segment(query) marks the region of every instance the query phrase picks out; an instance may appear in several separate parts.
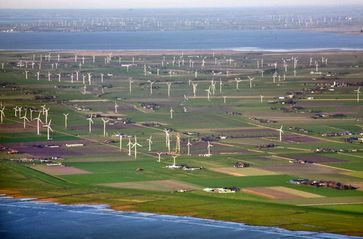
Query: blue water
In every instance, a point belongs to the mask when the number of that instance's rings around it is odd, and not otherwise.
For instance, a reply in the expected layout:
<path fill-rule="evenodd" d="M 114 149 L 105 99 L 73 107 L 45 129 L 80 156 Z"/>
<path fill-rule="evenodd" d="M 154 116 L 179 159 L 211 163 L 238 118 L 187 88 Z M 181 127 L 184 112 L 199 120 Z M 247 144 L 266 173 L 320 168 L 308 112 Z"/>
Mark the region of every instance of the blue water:
<path fill-rule="evenodd" d="M 252 50 L 309 50 L 314 49 L 318 50 L 325 49 L 363 49 L 363 35 L 355 35 L 331 33 L 292 31 L 283 30 L 273 31 L 191 31 L 169 32 L 30 32 L 0 33 L 0 49 L 13 50 L 73 50 L 77 49 L 82 50 L 144 50 L 199 49 L 229 49 Z"/>
<path fill-rule="evenodd" d="M 261 227 L 244 225 L 244 224 L 201 219 L 188 217 L 184 217 L 160 215 L 145 213 L 121 212 L 114 211 L 103 205 L 65 205 L 43 202 L 39 202 L 29 199 L 15 199 L 8 197 L 0 197 L 0 238 L 4 239 L 11 238 L 31 239 L 78 238 L 85 238 L 89 239 L 98 238 L 116 239 L 129 238 L 143 239 L 150 238 L 164 239 L 168 238 L 179 239 L 185 238 L 218 239 L 222 238 L 261 239 L 344 239 L 363 238 L 361 237 L 352 237 L 341 235 L 322 233 L 296 231 L 291 231 L 270 227 Z"/>

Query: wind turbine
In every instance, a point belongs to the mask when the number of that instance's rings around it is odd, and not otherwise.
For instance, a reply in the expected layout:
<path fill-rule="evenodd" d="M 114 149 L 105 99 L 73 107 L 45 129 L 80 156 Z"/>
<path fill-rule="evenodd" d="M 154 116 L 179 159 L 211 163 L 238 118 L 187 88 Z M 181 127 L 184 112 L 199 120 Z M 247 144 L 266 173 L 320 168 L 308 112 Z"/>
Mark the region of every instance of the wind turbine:
<path fill-rule="evenodd" d="M 119 133 L 119 147 L 120 151 L 122 151 L 123 143 L 123 135 Z"/>
<path fill-rule="evenodd" d="M 249 85 L 251 89 L 252 87 L 252 81 L 255 79 L 252 77 L 248 76 L 249 80 Z"/>
<path fill-rule="evenodd" d="M 0 123 L 2 124 L 4 120 L 5 116 L 4 110 L 5 112 L 5 107 L 2 107 L 0 110 Z"/>
<path fill-rule="evenodd" d="M 91 85 L 91 81 L 92 75 L 91 73 L 87 73 L 88 77 L 88 81 L 89 85 Z"/>
<path fill-rule="evenodd" d="M 28 77 L 28 72 L 30 71 L 25 71 L 25 78 L 27 81 Z"/>
<path fill-rule="evenodd" d="M 167 147 L 169 154 L 170 152 L 170 135 L 169 130 L 165 129 L 164 131 L 165 133 L 166 147 Z"/>
<path fill-rule="evenodd" d="M 188 138 L 187 147 L 187 155 L 190 156 L 191 155 L 190 150 L 190 146 L 192 146 L 191 141 L 190 143 L 190 138 Z"/>
<path fill-rule="evenodd" d="M 23 124 L 24 130 L 26 127 L 26 122 L 28 121 L 29 123 L 29 119 L 27 117 L 27 112 L 25 112 L 24 116 L 23 116 L 19 119 L 23 119 Z"/>
<path fill-rule="evenodd" d="M 167 87 L 168 97 L 170 97 L 171 84 L 173 83 L 170 82 L 165 83 L 167 84 Z"/>
<path fill-rule="evenodd" d="M 150 95 L 154 94 L 153 93 L 153 84 L 156 82 L 154 81 L 149 80 L 147 81 L 150 85 Z"/>
<path fill-rule="evenodd" d="M 176 159 L 178 156 L 179 155 L 174 155 L 172 156 L 173 160 L 173 165 L 175 168 L 176 164 Z"/>
<path fill-rule="evenodd" d="M 131 138 L 129 135 L 128 140 L 128 145 L 127 143 L 128 149 L 128 156 L 131 156 L 132 146 L 133 144 L 131 140 Z"/>
<path fill-rule="evenodd" d="M 47 129 L 47 140 L 50 140 L 50 131 L 53 132 L 52 128 L 51 127 L 51 120 L 49 120 L 49 122 L 42 127 L 48 128 Z"/>
<path fill-rule="evenodd" d="M 158 157 L 158 161 L 160 164 L 161 160 L 161 156 L 162 154 L 160 151 L 159 153 L 157 153 Z"/>
<path fill-rule="evenodd" d="M 210 156 L 211 154 L 211 147 L 213 147 L 213 145 L 209 142 L 211 141 L 208 141 L 207 150 L 208 154 L 206 155 Z"/>
<path fill-rule="evenodd" d="M 51 74 L 52 73 L 48 72 L 48 80 L 50 83 L 51 79 Z"/>
<path fill-rule="evenodd" d="M 279 140 L 281 143 L 282 139 L 282 134 L 284 134 L 284 131 L 281 129 L 283 129 L 283 125 L 280 125 L 282 126 L 278 129 L 279 133 Z"/>
<path fill-rule="evenodd" d="M 196 95 L 198 83 L 192 83 L 193 91 L 193 96 L 196 97 Z"/>
<path fill-rule="evenodd" d="M 131 95 L 132 91 L 132 83 L 135 82 L 131 79 L 129 79 L 129 92 Z"/>
<path fill-rule="evenodd" d="M 207 100 L 210 101 L 210 98 L 211 92 L 210 88 L 209 88 L 205 90 L 207 93 Z"/>
<path fill-rule="evenodd" d="M 134 138 L 134 144 L 133 142 L 132 148 L 134 148 L 134 158 L 137 159 L 137 147 L 142 147 L 142 145 L 141 145 L 137 142 L 137 138 L 138 137 L 134 136 L 135 140 Z"/>
<path fill-rule="evenodd" d="M 64 120 L 64 128 L 67 129 L 68 123 L 68 117 L 69 113 L 66 114 L 64 113 L 63 112 L 65 122 Z"/>
<path fill-rule="evenodd" d="M 262 95 L 260 95 L 260 102 L 263 103 L 263 100 L 264 96 Z"/>
<path fill-rule="evenodd" d="M 147 139 L 148 143 L 148 151 L 151 151 L 152 140 L 152 136 L 151 136 Z"/>
<path fill-rule="evenodd" d="M 87 119 L 89 123 L 89 133 L 93 132 L 92 131 L 92 124 L 94 124 L 94 122 L 92 118 L 92 115 L 88 118 Z"/>
<path fill-rule="evenodd" d="M 22 111 L 22 107 L 20 105 L 18 108 L 18 114 L 19 112 L 18 116 L 20 119 Z"/>
<path fill-rule="evenodd" d="M 48 121 L 48 113 L 50 108 L 46 108 L 44 109 L 45 115 L 45 123 L 49 122 Z"/>
<path fill-rule="evenodd" d="M 119 106 L 115 100 L 114 105 L 114 112 L 117 113 L 118 113 L 118 110 Z"/>
<path fill-rule="evenodd" d="M 17 107 L 19 106 L 16 106 L 12 109 L 14 109 L 14 116 L 17 117 L 17 113 L 19 108 Z"/>
<path fill-rule="evenodd" d="M 173 113 L 174 111 L 172 107 L 170 109 L 170 119 L 173 119 Z"/>
<path fill-rule="evenodd" d="M 227 98 L 227 96 L 223 96 L 223 101 L 225 105 Z"/>
<path fill-rule="evenodd" d="M 56 74 L 58 75 L 58 82 L 61 82 L 61 74 L 60 73 Z"/>
<path fill-rule="evenodd" d="M 222 90 L 223 84 L 222 80 L 220 78 L 219 85 L 219 93 L 222 94 Z"/>
<path fill-rule="evenodd" d="M 39 112 L 39 114 L 37 118 L 33 118 L 37 121 L 37 135 L 40 135 L 40 123 L 43 123 L 40 118 L 41 112 Z"/>
<path fill-rule="evenodd" d="M 110 121 L 108 120 L 104 120 L 106 119 L 102 118 L 103 124 L 103 136 L 106 137 L 106 124 Z"/>
<path fill-rule="evenodd" d="M 39 71 L 35 74 L 37 74 L 37 79 L 39 82 L 40 78 L 40 72 Z"/>
<path fill-rule="evenodd" d="M 236 86 L 236 90 L 240 89 L 239 88 L 239 83 L 242 81 L 238 78 L 235 78 Z"/>
<path fill-rule="evenodd" d="M 360 92 L 360 87 L 356 90 L 354 91 L 357 92 L 357 102 L 358 104 L 360 100 L 360 96 L 361 90 Z"/>
<path fill-rule="evenodd" d="M 104 74 L 102 73 L 100 74 L 101 78 L 101 83 L 105 82 L 104 81 Z"/>
<path fill-rule="evenodd" d="M 181 148 L 180 134 L 178 132 L 176 135 L 176 143 L 175 152 L 178 154 L 180 154 Z"/>

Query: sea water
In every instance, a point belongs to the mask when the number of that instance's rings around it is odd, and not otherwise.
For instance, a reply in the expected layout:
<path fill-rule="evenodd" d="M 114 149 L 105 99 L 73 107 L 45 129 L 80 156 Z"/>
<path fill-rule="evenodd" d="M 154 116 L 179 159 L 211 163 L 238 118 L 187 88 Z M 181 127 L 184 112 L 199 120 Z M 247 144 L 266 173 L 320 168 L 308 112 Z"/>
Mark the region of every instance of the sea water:
<path fill-rule="evenodd" d="M 361 237 L 351 237 L 343 235 L 324 233 L 300 231 L 292 231 L 271 227 L 251 226 L 240 223 L 226 222 L 222 221 L 202 219 L 187 217 L 160 215 L 148 213 L 126 212 L 115 211 L 110 209 L 105 205 L 65 205 L 47 202 L 41 202 L 31 199 L 16 199 L 4 196 L 0 198 L 0 238 L 5 239 L 9 238 L 32 239 L 85 238 L 89 239 L 96 238 L 118 239 L 129 238 L 143 239 L 150 238 L 164 239 L 168 238 L 179 239 L 185 238 L 218 239 L 222 238 L 261 239 L 344 239 L 363 238 Z"/>
<path fill-rule="evenodd" d="M 10 33 L 0 32 L 0 49 L 7 50 L 184 50 L 208 50 L 212 49 L 221 50 L 226 49 L 252 51 L 268 50 L 275 51 L 316 50 L 331 50 L 335 49 L 348 50 L 358 50 L 363 49 L 363 35 L 300 31 L 280 30 L 270 31 L 266 30 L 226 31 L 208 31 L 197 30 L 193 31 L 161 32 L 143 31 L 145 32 L 14 32 Z"/>

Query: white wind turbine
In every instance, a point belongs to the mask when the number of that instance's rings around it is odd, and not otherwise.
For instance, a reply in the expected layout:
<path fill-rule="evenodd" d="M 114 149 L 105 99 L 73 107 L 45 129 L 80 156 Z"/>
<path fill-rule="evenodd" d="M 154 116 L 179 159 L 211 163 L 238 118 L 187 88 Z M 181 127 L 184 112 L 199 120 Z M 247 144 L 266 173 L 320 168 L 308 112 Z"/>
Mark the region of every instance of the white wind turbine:
<path fill-rule="evenodd" d="M 57 74 L 58 78 L 58 82 L 61 82 L 61 74 L 59 73 Z"/>
<path fill-rule="evenodd" d="M 248 76 L 249 80 L 249 87 L 252 88 L 252 81 L 255 79 L 252 77 Z"/>
<path fill-rule="evenodd" d="M 28 77 L 28 72 L 30 71 L 25 71 L 25 78 L 27 81 Z"/>
<path fill-rule="evenodd" d="M 105 82 L 104 81 L 104 74 L 102 73 L 100 74 L 101 78 L 101 83 Z"/>
<path fill-rule="evenodd" d="M 225 105 L 227 98 L 227 96 L 223 96 L 223 101 Z"/>
<path fill-rule="evenodd" d="M 92 118 L 92 115 L 88 118 L 87 119 L 89 123 L 89 133 L 93 132 L 92 131 L 92 124 L 94 124 L 94 122 Z"/>
<path fill-rule="evenodd" d="M 159 155 L 158 156 L 158 161 L 160 164 L 161 160 L 161 157 L 162 153 L 160 152 L 155 154 Z"/>
<path fill-rule="evenodd" d="M 117 113 L 118 113 L 118 110 L 119 106 L 115 100 L 114 105 L 114 112 Z"/>
<path fill-rule="evenodd" d="M 171 166 L 175 167 L 176 165 L 176 159 L 178 156 L 179 155 L 174 155 L 172 156 L 173 160 L 173 165 Z"/>
<path fill-rule="evenodd" d="M 190 141 L 190 138 L 188 138 L 187 147 L 187 155 L 190 156 L 191 155 L 190 150 L 190 148 L 192 145 Z"/>
<path fill-rule="evenodd" d="M 19 119 L 23 119 L 23 126 L 25 130 L 26 127 L 26 122 L 29 122 L 29 119 L 27 117 L 27 112 L 25 112 L 24 116 L 23 116 Z"/>
<path fill-rule="evenodd" d="M 178 132 L 176 135 L 176 143 L 175 152 L 178 154 L 180 154 L 181 150 L 181 144 L 180 135 Z"/>
<path fill-rule="evenodd" d="M 198 83 L 192 83 L 193 91 L 193 96 L 196 97 L 196 95 Z"/>
<path fill-rule="evenodd" d="M 43 123 L 40 118 L 41 113 L 40 111 L 38 117 L 34 118 L 37 122 L 37 135 L 40 135 L 40 123 Z"/>
<path fill-rule="evenodd" d="M 174 111 L 172 107 L 170 109 L 170 119 L 173 119 L 173 113 Z"/>
<path fill-rule="evenodd" d="M 151 135 L 148 139 L 147 137 L 148 145 L 148 151 L 151 151 L 151 147 L 153 142 L 152 141 L 152 137 Z"/>
<path fill-rule="evenodd" d="M 235 78 L 236 86 L 236 90 L 240 89 L 239 88 L 239 84 L 242 80 L 238 78 Z"/>
<path fill-rule="evenodd" d="M 129 92 L 131 95 L 132 91 L 132 83 L 135 82 L 131 79 L 129 79 Z"/>
<path fill-rule="evenodd" d="M 35 74 L 37 74 L 37 81 L 41 80 L 40 79 L 40 72 L 39 71 Z"/>
<path fill-rule="evenodd" d="M 211 141 L 208 141 L 207 150 L 208 154 L 206 155 L 210 156 L 211 154 L 211 147 L 213 147 L 213 145 L 209 142 Z"/>
<path fill-rule="evenodd" d="M 67 129 L 68 125 L 68 117 L 69 113 L 65 114 L 66 113 L 63 113 L 64 117 L 64 128 Z"/>
<path fill-rule="evenodd" d="M 166 129 L 164 130 L 165 134 L 166 146 L 168 150 L 169 154 L 170 153 L 170 149 L 171 151 L 170 146 L 170 135 L 169 130 Z"/>
<path fill-rule="evenodd" d="M 356 90 L 355 91 L 357 94 L 357 103 L 361 102 L 360 101 L 360 96 L 361 90 L 360 92 L 360 87 Z"/>
<path fill-rule="evenodd" d="M 51 79 L 51 74 L 52 73 L 48 72 L 48 80 L 50 83 Z"/>
<path fill-rule="evenodd" d="M 53 132 L 53 129 L 51 127 L 51 120 L 48 120 L 50 121 L 46 124 L 42 126 L 46 128 L 47 128 L 47 140 L 50 140 L 50 131 Z"/>
<path fill-rule="evenodd" d="M 150 95 L 154 94 L 153 93 L 153 84 L 156 82 L 154 81 L 149 80 L 147 81 L 150 85 Z"/>
<path fill-rule="evenodd" d="M 127 143 L 128 149 L 128 156 L 131 156 L 132 152 L 132 146 L 133 144 L 131 140 L 131 138 L 129 135 L 128 140 L 128 145 Z"/>
<path fill-rule="evenodd" d="M 90 86 L 91 84 L 92 74 L 91 73 L 87 73 L 88 77 L 88 82 Z"/>
<path fill-rule="evenodd" d="M 5 108 L 6 107 L 2 107 L 0 110 L 0 122 L 1 124 L 4 122 L 5 116 L 5 112 L 4 114 Z"/>
<path fill-rule="evenodd" d="M 134 158 L 137 159 L 137 147 L 142 147 L 142 145 L 141 145 L 137 142 L 137 138 L 138 137 L 134 136 L 135 140 L 134 138 L 134 144 L 133 142 L 132 148 L 134 148 Z"/>
<path fill-rule="evenodd" d="M 264 96 L 262 95 L 260 95 L 260 102 L 263 103 L 263 100 Z"/>
<path fill-rule="evenodd" d="M 20 105 L 18 108 L 18 114 L 19 112 L 18 116 L 20 119 L 22 111 L 22 107 Z"/>
<path fill-rule="evenodd" d="M 106 137 L 106 124 L 110 121 L 108 120 L 104 120 L 106 119 L 102 118 L 103 124 L 103 136 Z"/>
<path fill-rule="evenodd" d="M 210 88 L 209 88 L 205 90 L 207 93 L 207 100 L 210 101 L 210 98 L 211 92 Z"/>
<path fill-rule="evenodd" d="M 48 117 L 50 108 L 44 108 L 45 116 L 45 122 L 47 125 L 48 119 Z"/>
<path fill-rule="evenodd" d="M 219 93 L 222 94 L 222 90 L 223 84 L 222 80 L 220 78 L 219 85 Z"/>
<path fill-rule="evenodd" d="M 173 83 L 170 82 L 165 83 L 167 84 L 167 89 L 168 97 L 170 97 L 171 85 Z"/>
<path fill-rule="evenodd" d="M 16 106 L 12 109 L 14 109 L 14 116 L 17 117 L 18 109 L 19 109 L 18 106 Z"/>
<path fill-rule="evenodd" d="M 282 134 L 284 134 L 283 127 L 283 125 L 280 125 L 282 126 L 278 129 L 279 135 L 279 140 L 281 143 L 282 139 Z"/>

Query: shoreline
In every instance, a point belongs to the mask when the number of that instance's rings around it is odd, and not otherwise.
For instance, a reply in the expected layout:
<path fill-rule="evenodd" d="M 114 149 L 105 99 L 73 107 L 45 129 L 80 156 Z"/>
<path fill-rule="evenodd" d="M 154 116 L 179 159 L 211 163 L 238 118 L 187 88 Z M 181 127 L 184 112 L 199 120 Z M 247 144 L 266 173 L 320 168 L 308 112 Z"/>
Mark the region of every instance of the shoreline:
<path fill-rule="evenodd" d="M 198 217 L 193 215 L 189 213 L 181 214 L 172 214 L 155 212 L 151 211 L 131 210 L 127 210 L 127 205 L 126 207 L 113 205 L 109 203 L 104 203 L 100 202 L 96 199 L 97 202 L 94 203 L 90 202 L 86 202 L 74 203 L 67 203 L 63 202 L 54 197 L 37 198 L 25 195 L 21 192 L 16 190 L 6 189 L 0 189 L 0 198 L 3 196 L 10 197 L 14 199 L 29 201 L 32 201 L 36 203 L 48 203 L 60 205 L 71 206 L 83 206 L 98 207 L 102 206 L 116 213 L 128 213 L 145 214 L 157 216 L 175 217 L 184 218 L 188 218 L 200 220 L 210 221 L 222 223 L 230 223 L 242 225 L 246 227 L 253 228 L 267 228 L 289 232 L 294 233 L 302 232 L 316 234 L 324 234 L 329 235 L 340 236 L 346 238 L 358 239 L 363 238 L 363 234 L 359 235 L 351 233 L 352 234 L 341 234 L 332 232 L 324 231 L 311 231 L 299 229 L 288 229 L 281 226 L 271 226 L 264 223 L 260 225 L 237 221 L 229 220 L 225 220 L 212 217 Z"/>
<path fill-rule="evenodd" d="M 90 207 L 96 210 L 107 210 L 107 213 L 110 217 L 114 212 L 121 216 L 128 217 L 132 217 L 135 219 L 151 218 L 169 222 L 173 222 L 177 219 L 183 219 L 183 221 L 177 223 L 192 224 L 197 224 L 201 226 L 212 227 L 218 227 L 226 229 L 257 232 L 263 232 L 268 231 L 269 234 L 275 234 L 290 237 L 296 236 L 309 237 L 322 236 L 325 238 L 332 235 L 334 238 L 355 239 L 363 238 L 359 236 L 350 235 L 333 233 L 318 231 L 292 230 L 274 226 L 254 225 L 241 222 L 228 221 L 209 218 L 203 218 L 186 215 L 162 214 L 158 213 L 137 211 L 119 210 L 108 204 L 96 203 L 95 204 L 89 203 L 73 203 L 69 204 L 58 202 L 57 200 L 41 199 L 29 197 L 14 196 L 1 193 L 0 195 L 0 199 L 18 200 L 22 202 L 31 202 L 35 204 L 42 203 L 49 204 L 47 205 L 78 207 Z M 134 215 L 125 215 L 127 214 L 136 214 Z M 222 224 L 229 224 L 228 226 Z M 197 221 L 199 222 L 192 222 Z"/>

